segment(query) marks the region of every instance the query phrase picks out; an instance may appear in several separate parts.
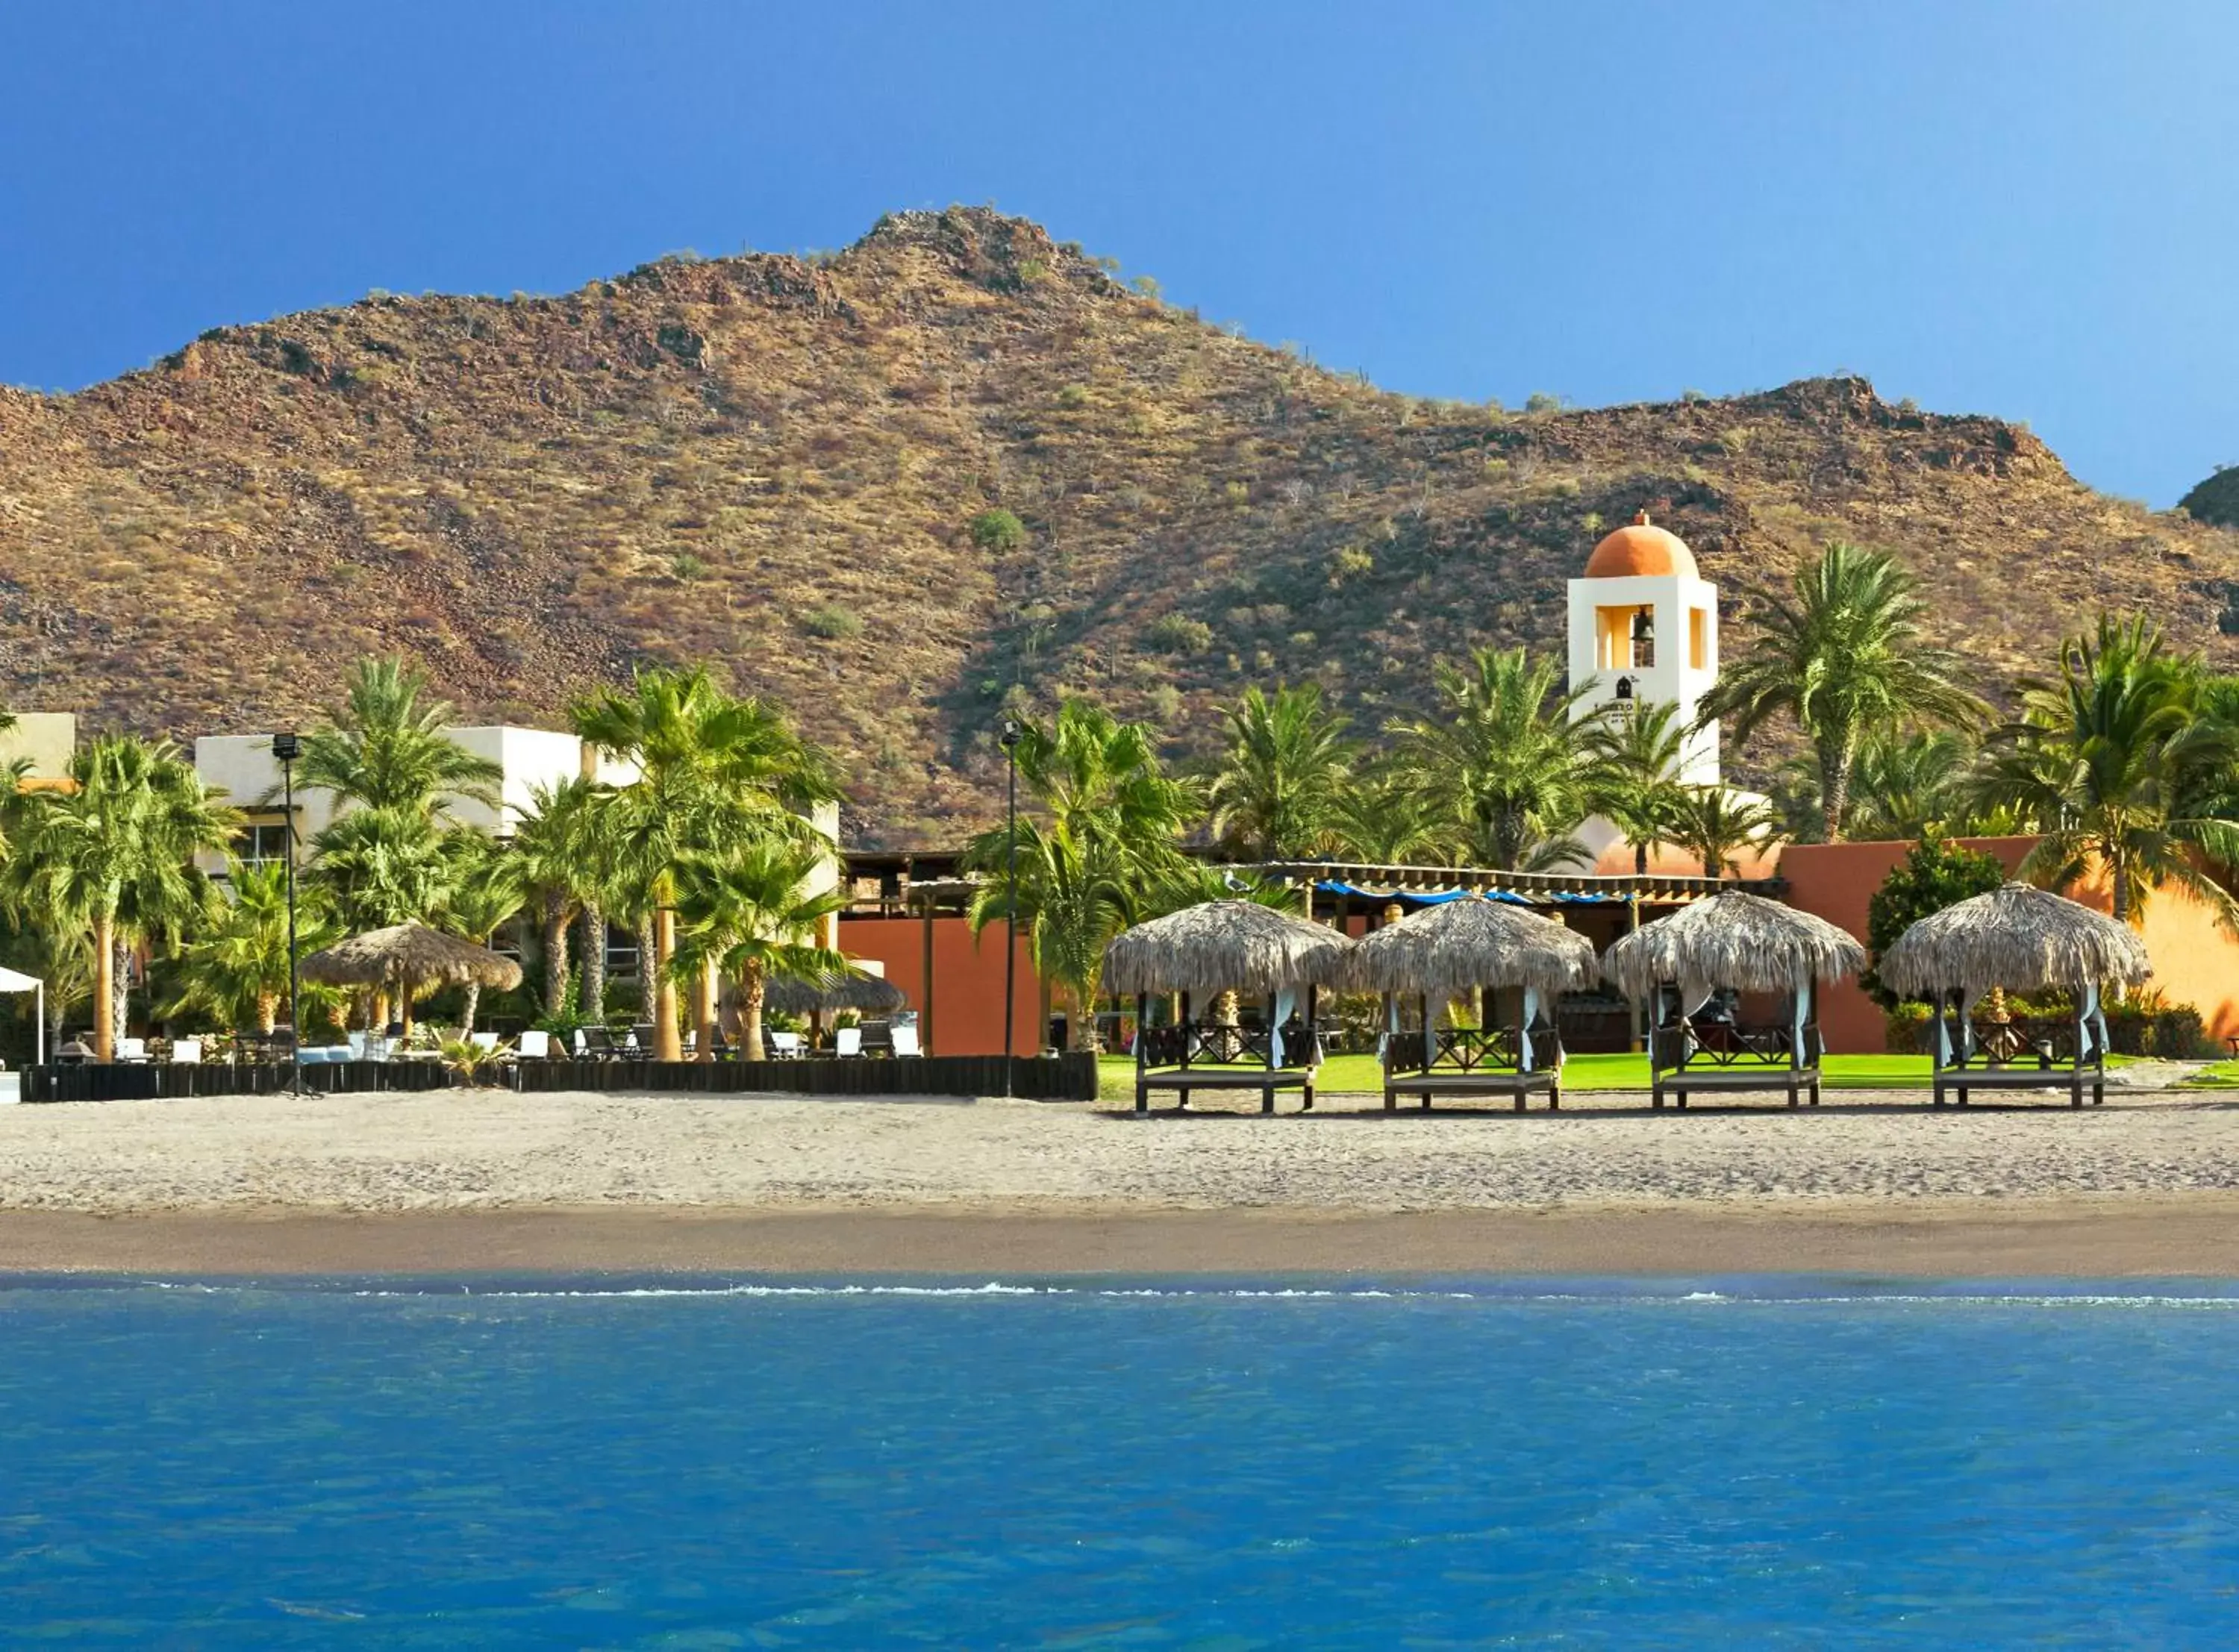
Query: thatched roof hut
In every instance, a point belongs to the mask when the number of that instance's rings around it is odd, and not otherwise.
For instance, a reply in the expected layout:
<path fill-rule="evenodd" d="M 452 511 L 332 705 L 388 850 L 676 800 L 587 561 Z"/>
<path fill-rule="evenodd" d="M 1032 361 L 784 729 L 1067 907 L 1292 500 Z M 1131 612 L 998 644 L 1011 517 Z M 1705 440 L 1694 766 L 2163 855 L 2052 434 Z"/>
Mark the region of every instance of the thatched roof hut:
<path fill-rule="evenodd" d="M 1507 904 L 1472 896 L 1425 906 L 1365 936 L 1352 946 L 1342 972 L 1343 984 L 1352 990 L 1425 995 L 1434 1000 L 1448 999 L 1476 988 L 1525 987 L 1549 997 L 1590 985 L 1596 977 L 1596 953 L 1589 940 L 1553 919 Z"/>
<path fill-rule="evenodd" d="M 518 985 L 522 978 L 520 964 L 475 944 L 412 922 L 358 935 L 302 958 L 300 968 L 305 979 L 336 985 L 384 987 L 401 982 L 411 988 L 422 988 L 445 985 L 475 985 L 502 991 Z"/>
<path fill-rule="evenodd" d="M 1643 999 L 1662 983 L 1694 983 L 1747 992 L 1783 992 L 1806 979 L 1828 982 L 1855 973 L 1866 964 L 1865 950 L 1852 936 L 1821 918 L 1767 898 L 1730 889 L 1686 906 L 1617 940 L 1602 959 L 1602 974 L 1631 998 Z"/>
<path fill-rule="evenodd" d="M 852 971 L 830 982 L 806 981 L 792 978 L 773 977 L 766 983 L 765 1009 L 791 1015 L 847 1010 L 869 1014 L 887 1014 L 906 1007 L 907 999 L 901 989 L 885 979 L 859 971 Z"/>
<path fill-rule="evenodd" d="M 1955 989 L 1972 993 L 2001 987 L 2023 992 L 2056 987 L 2078 992 L 2104 985 L 2135 986 L 2147 979 L 2152 968 L 2143 943 L 2126 925 L 2070 899 L 2026 884 L 2010 881 L 1996 891 L 1962 901 L 1914 923 L 1885 951 L 1875 967 L 1882 982 L 1898 995 L 1923 997 Z"/>
<path fill-rule="evenodd" d="M 1352 943 L 1336 931 L 1250 901 L 1232 899 L 1203 903 L 1135 926 L 1116 937 L 1105 950 L 1103 984 L 1108 991 L 1124 994 L 1177 991 L 1195 993 L 1230 991 L 1256 996 L 1334 981 Z"/>

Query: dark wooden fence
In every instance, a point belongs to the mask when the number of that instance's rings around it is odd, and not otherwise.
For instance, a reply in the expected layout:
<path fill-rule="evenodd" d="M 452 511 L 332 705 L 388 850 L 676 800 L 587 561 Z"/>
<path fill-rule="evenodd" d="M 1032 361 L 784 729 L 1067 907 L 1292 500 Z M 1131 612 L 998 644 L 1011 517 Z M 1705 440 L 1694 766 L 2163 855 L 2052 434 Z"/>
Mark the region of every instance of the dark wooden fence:
<path fill-rule="evenodd" d="M 296 1082 L 298 1070 L 285 1063 L 97 1064 L 29 1065 L 21 1070 L 21 1100 L 26 1103 L 189 1098 L 205 1096 L 279 1093 Z M 358 1061 L 307 1065 L 300 1069 L 302 1088 L 318 1093 L 423 1091 L 443 1088 L 451 1083 L 451 1073 L 436 1061 L 384 1062 Z"/>
<path fill-rule="evenodd" d="M 535 1093 L 582 1091 L 613 1093 L 887 1095 L 997 1096 L 1004 1091 L 1004 1058 L 994 1055 L 914 1058 L 806 1058 L 778 1061 L 697 1063 L 531 1061 L 500 1070 L 494 1082 Z M 292 1083 L 297 1071 L 285 1064 L 209 1064 L 197 1065 L 91 1065 L 28 1066 L 21 1070 L 22 1100 L 27 1103 L 188 1098 L 202 1096 L 278 1093 Z M 302 1087 L 320 1094 L 442 1089 L 453 1082 L 449 1072 L 435 1061 L 359 1062 L 307 1065 L 300 1070 Z M 1011 1060 L 1012 1094 L 1032 1100 L 1093 1100 L 1099 1090 L 1095 1058 L 1068 1052 L 1054 1058 L 1023 1058 Z"/>
<path fill-rule="evenodd" d="M 622 1060 L 599 1062 L 523 1062 L 516 1068 L 519 1089 L 533 1091 L 675 1092 L 701 1093 L 789 1092 L 818 1095 L 932 1095 L 986 1097 L 1003 1094 L 1005 1060 L 1000 1056 L 933 1056 L 672 1063 Z M 1019 1058 L 1010 1061 L 1013 1095 L 1033 1100 L 1094 1100 L 1099 1090 L 1095 1057 L 1070 1052 L 1053 1058 Z"/>

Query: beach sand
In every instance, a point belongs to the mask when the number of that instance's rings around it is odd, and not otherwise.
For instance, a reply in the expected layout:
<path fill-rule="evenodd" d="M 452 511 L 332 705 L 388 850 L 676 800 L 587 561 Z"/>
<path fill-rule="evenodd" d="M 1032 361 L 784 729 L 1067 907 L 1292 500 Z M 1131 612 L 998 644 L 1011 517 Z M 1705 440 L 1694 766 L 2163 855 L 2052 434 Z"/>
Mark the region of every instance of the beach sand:
<path fill-rule="evenodd" d="M 1028 1103 L 452 1093 L 247 1098 L 0 1108 L 0 1269 L 238 1273 L 649 1270 L 975 1274 L 1162 1271 L 1721 1273 L 1791 1271 L 1923 1276 L 2239 1275 L 2239 1102 L 2209 1093 L 2111 1091 L 2103 1109 L 2037 1104 L 1936 1112 L 1909 1094 L 1830 1094 L 1824 1107 L 1650 1111 L 1637 1096 L 1576 1096 L 1561 1112 L 1387 1114 L 1367 1098 L 1330 1098 L 1315 1115 L 1264 1119 L 1245 1110 L 1142 1119 L 1108 1108 Z"/>

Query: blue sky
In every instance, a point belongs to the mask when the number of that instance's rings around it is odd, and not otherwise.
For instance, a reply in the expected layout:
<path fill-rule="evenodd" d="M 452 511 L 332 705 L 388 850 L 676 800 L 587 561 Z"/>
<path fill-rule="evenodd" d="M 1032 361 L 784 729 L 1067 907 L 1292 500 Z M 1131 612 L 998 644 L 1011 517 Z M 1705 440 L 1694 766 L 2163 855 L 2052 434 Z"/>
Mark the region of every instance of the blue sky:
<path fill-rule="evenodd" d="M 0 8 L 0 381 L 63 389 L 143 365 L 206 328 L 389 290 L 561 291 L 681 247 L 708 253 L 844 245 L 888 209 L 991 201 L 1160 280 L 1167 297 L 1400 391 L 1514 402 L 1539 389 L 1591 403 L 1756 388 L 1842 368 L 1933 408 L 2026 419 L 2090 483 L 2163 506 L 2239 448 L 2232 166 L 2239 152 L 2239 4 L 1811 0 L 1650 4 L 1013 4 L 506 3 L 502 0 L 34 4 Z"/>

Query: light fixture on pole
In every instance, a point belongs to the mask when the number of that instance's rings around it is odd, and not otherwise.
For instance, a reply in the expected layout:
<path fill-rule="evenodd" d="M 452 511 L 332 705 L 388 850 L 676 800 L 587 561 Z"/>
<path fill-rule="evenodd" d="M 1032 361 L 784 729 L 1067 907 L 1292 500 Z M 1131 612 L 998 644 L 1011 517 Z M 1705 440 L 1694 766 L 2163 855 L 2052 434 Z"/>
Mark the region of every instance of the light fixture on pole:
<path fill-rule="evenodd" d="M 285 889 L 288 912 L 289 990 L 289 1014 L 290 1034 L 291 1092 L 301 1093 L 302 1034 L 299 1005 L 300 992 L 296 870 L 296 833 L 291 766 L 301 753 L 298 735 L 291 732 L 274 734 L 271 744 L 272 753 L 282 767 L 285 846 L 284 852 Z"/>
<path fill-rule="evenodd" d="M 1004 1017 L 1004 1096 L 1008 1098 L 1013 1093 L 1014 990 L 1017 930 L 1016 750 L 1022 731 L 1015 720 L 1006 718 L 999 739 L 1006 753 L 1007 766 L 1007 814 L 1006 956 Z"/>

